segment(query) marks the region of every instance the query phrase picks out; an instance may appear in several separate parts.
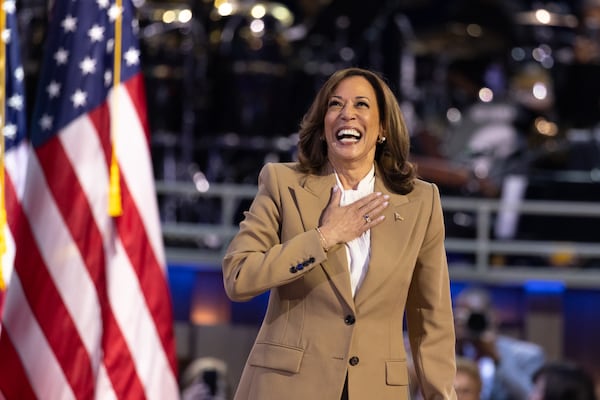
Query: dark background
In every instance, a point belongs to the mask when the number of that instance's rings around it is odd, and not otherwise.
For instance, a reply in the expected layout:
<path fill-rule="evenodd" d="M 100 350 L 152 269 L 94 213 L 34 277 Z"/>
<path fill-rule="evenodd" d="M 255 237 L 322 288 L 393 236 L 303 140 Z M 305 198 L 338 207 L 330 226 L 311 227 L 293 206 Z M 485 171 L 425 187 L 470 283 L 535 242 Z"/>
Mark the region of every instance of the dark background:
<path fill-rule="evenodd" d="M 523 20 L 525 14 L 543 6 L 557 16 L 580 18 L 583 1 L 552 2 L 482 0 L 371 0 L 367 2 L 338 0 L 282 1 L 293 17 L 293 25 L 284 25 L 270 14 L 264 16 L 265 30 L 261 37 L 253 37 L 247 33 L 252 19 L 245 9 L 217 19 L 213 2 L 204 0 L 155 2 L 138 0 L 142 59 L 148 94 L 148 107 L 156 175 L 158 179 L 189 179 L 191 170 L 202 170 L 212 182 L 255 182 L 257 170 L 266 157 L 293 158 L 293 144 L 285 140 L 296 132 L 300 121 L 318 87 L 331 72 L 341 67 L 360 66 L 380 71 L 403 103 L 414 108 L 413 153 L 429 153 L 423 132 L 444 139 L 445 112 L 452 106 L 462 111 L 477 100 L 477 90 L 485 85 L 494 89 L 496 96 L 510 96 L 509 82 L 532 62 L 530 51 L 540 45 L 550 48 L 553 65 L 544 70 L 551 78 L 555 101 L 552 108 L 542 112 L 560 127 L 561 133 L 572 127 L 589 128 L 599 122 L 600 63 L 580 65 L 558 55 L 571 53 L 575 37 L 583 33 L 585 27 L 560 24 L 546 26 Z M 18 3 L 29 102 L 33 101 L 42 53 L 48 7 L 45 1 L 23 0 Z M 598 153 L 581 148 L 577 156 L 561 141 L 559 151 L 547 152 L 548 142 L 524 132 L 525 139 L 531 142 L 522 162 L 541 170 L 591 170 L 598 167 Z M 185 8 L 193 12 L 192 21 L 185 23 L 164 23 L 161 18 L 165 10 Z M 519 106 L 521 130 L 525 132 L 533 117 L 542 113 Z M 415 64 L 410 77 L 400 64 L 404 58 Z M 529 53 L 517 61 L 511 53 L 516 47 Z M 468 35 L 469 26 L 478 26 L 479 36 Z M 234 2 L 246 9 L 251 2 Z"/>

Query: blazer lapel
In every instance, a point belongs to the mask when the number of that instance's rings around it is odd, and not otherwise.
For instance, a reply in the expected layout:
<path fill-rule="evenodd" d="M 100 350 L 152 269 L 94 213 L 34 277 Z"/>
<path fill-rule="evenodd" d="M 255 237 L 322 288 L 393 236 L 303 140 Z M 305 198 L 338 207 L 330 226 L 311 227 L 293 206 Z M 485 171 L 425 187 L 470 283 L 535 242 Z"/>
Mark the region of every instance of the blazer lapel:
<path fill-rule="evenodd" d="M 296 198 L 297 204 L 305 230 L 315 229 L 318 225 L 321 214 L 326 207 L 330 199 L 332 187 L 336 184 L 335 176 L 332 171 L 327 171 L 326 175 L 320 176 L 308 175 L 303 183 L 301 182 L 300 186 L 293 188 Z M 347 259 L 344 246 L 336 246 L 329 251 L 327 260 L 322 263 L 323 268 L 332 283 L 340 293 L 342 297 L 351 308 L 354 309 L 354 302 L 352 297 Z"/>
<path fill-rule="evenodd" d="M 407 237 L 413 229 L 416 212 L 408 212 L 411 208 L 407 196 L 392 193 L 387 190 L 380 179 L 376 179 L 374 190 L 390 195 L 389 205 L 384 212 L 385 218 L 383 222 L 371 230 L 371 253 L 368 271 L 364 280 L 355 297 L 355 302 L 357 306 L 375 292 L 388 280 L 390 274 L 402 264 L 398 262 L 401 258 L 407 241 Z"/>

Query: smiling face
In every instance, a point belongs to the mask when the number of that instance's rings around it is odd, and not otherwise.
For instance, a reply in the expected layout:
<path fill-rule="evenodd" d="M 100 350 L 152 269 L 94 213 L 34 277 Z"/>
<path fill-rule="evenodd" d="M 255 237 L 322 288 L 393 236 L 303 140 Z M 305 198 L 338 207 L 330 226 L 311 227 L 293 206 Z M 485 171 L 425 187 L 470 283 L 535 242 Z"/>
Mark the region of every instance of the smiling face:
<path fill-rule="evenodd" d="M 329 160 L 336 170 L 346 168 L 370 170 L 374 161 L 377 139 L 381 134 L 381 125 L 378 105 L 375 91 L 369 82 L 362 76 L 351 76 L 341 81 L 335 89 L 329 99 L 324 122 L 324 134 L 327 144 Z"/>

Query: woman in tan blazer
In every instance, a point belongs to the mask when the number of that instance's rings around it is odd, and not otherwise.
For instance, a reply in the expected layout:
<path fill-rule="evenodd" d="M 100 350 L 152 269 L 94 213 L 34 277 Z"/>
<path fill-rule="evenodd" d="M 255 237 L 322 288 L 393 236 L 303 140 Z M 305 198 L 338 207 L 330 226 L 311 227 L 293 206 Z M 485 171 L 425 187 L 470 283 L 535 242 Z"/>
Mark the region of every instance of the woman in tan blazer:
<path fill-rule="evenodd" d="M 436 186 L 416 179 L 413 166 L 408 162 L 409 136 L 396 99 L 382 79 L 370 71 L 352 68 L 335 72 L 321 89 L 300 125 L 298 163 L 267 164 L 260 173 L 258 192 L 223 260 L 224 283 L 227 294 L 233 301 L 245 301 L 270 290 L 269 303 L 263 323 L 246 363 L 236 394 L 235 399 L 401 400 L 409 398 L 407 364 L 403 336 L 403 323 L 405 318 L 419 385 L 426 399 L 456 399 L 453 383 L 455 373 L 454 332 L 440 197 Z"/>

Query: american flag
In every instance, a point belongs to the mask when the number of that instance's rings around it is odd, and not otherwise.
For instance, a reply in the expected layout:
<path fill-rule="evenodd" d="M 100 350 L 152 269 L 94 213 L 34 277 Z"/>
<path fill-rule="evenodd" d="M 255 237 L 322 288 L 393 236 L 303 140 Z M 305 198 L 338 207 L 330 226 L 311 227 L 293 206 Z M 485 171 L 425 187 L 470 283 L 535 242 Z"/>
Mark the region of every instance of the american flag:
<path fill-rule="evenodd" d="M 149 150 L 143 82 L 140 72 L 140 55 L 136 39 L 135 10 L 130 1 L 93 0 L 58 0 L 53 2 L 47 36 L 46 49 L 34 111 L 30 123 L 30 150 L 22 194 L 13 188 L 11 204 L 17 204 L 9 223 L 16 246 L 13 272 L 6 295 L 0 339 L 0 392 L 6 399 L 178 399 L 171 301 L 165 271 L 165 261 Z M 109 173 L 113 148 L 118 162 L 123 214 L 115 218 L 108 215 Z M 113 78 L 120 75 L 120 85 L 113 84 Z"/>

